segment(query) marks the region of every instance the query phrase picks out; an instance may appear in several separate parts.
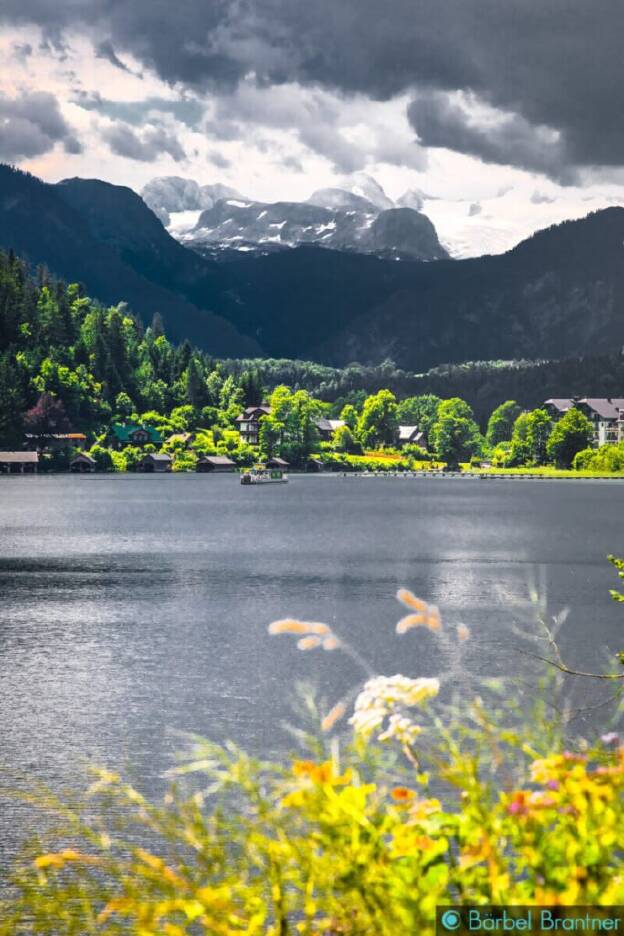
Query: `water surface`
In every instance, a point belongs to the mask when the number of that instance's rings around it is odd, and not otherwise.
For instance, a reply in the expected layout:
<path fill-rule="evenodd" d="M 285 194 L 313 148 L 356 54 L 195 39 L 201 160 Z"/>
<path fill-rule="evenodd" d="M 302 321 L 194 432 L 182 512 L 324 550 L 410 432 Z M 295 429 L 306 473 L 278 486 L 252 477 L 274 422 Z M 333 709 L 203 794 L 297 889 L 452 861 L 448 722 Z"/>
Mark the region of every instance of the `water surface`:
<path fill-rule="evenodd" d="M 193 730 L 216 738 L 231 737 L 262 754 L 285 743 L 280 723 L 289 716 L 294 682 L 313 673 L 329 699 L 334 699 L 360 677 L 356 667 L 338 653 L 298 653 L 291 638 L 267 636 L 267 623 L 285 615 L 326 621 L 347 637 L 380 673 L 432 674 L 444 668 L 433 639 L 420 631 L 399 639 L 392 632 L 401 611 L 393 596 L 401 584 L 440 606 L 446 622 L 467 624 L 473 632 L 462 664 L 466 677 L 513 672 L 527 662 L 517 654 L 514 627 L 526 627 L 522 601 L 535 583 L 552 611 L 572 609 L 561 639 L 572 660 L 590 665 L 597 661 L 599 648 L 621 649 L 621 610 L 607 596 L 617 581 L 604 556 L 624 551 L 622 528 L 624 485 L 595 481 L 404 479 L 294 476 L 289 484 L 245 489 L 235 476 L 127 476 L 0 477 L 0 763 L 55 784 L 74 783 L 86 760 L 129 767 L 143 788 L 154 789 L 178 742 L 171 730 Z M 19 820 L 6 808 L 0 818 L 0 835 Z"/>

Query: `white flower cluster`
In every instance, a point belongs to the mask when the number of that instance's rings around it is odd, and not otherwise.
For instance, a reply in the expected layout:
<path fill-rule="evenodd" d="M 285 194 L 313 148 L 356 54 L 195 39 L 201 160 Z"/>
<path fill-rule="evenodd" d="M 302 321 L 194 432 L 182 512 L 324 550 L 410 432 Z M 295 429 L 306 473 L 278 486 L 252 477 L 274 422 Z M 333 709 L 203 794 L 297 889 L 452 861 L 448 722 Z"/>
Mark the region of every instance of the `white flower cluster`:
<path fill-rule="evenodd" d="M 404 713 L 404 709 L 414 707 L 439 693 L 439 681 L 434 678 L 422 678 L 414 679 L 397 674 L 390 677 L 378 676 L 368 680 L 356 700 L 353 715 L 349 721 L 356 732 L 368 737 L 382 728 L 378 736 L 381 741 L 396 739 L 403 744 L 411 744 L 422 729 L 417 725 Z"/>

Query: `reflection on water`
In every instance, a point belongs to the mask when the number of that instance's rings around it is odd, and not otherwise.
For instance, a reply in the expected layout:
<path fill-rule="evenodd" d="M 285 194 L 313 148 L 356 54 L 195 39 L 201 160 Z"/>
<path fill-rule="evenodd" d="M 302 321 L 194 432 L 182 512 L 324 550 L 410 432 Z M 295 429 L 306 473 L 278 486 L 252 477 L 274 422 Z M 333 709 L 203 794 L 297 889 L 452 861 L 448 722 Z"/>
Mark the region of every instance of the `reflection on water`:
<path fill-rule="evenodd" d="M 514 672 L 522 662 L 513 649 L 512 627 L 523 619 L 516 610 L 531 582 L 541 575 L 551 610 L 571 606 L 562 644 L 576 659 L 595 660 L 598 646 L 610 643 L 615 650 L 621 622 L 606 593 L 614 581 L 604 556 L 624 549 L 621 526 L 624 486 L 596 482 L 475 482 L 294 477 L 289 485 L 245 489 L 234 476 L 115 477 L 1 478 L 0 482 L 0 763 L 55 783 L 74 782 L 86 759 L 129 766 L 143 787 L 154 788 L 177 743 L 170 729 L 193 730 L 218 738 L 230 736 L 260 752 L 272 751 L 285 740 L 279 725 L 289 714 L 293 683 L 314 673 L 327 696 L 337 697 L 360 676 L 353 663 L 336 654 L 299 654 L 290 640 L 267 637 L 266 625 L 275 618 L 291 615 L 330 622 L 384 673 L 427 674 L 441 669 L 430 634 L 412 632 L 399 640 L 392 632 L 401 611 L 392 596 L 401 584 L 440 606 L 446 620 L 472 628 L 465 664 L 472 675 Z M 16 818 L 5 810 L 0 826 Z"/>

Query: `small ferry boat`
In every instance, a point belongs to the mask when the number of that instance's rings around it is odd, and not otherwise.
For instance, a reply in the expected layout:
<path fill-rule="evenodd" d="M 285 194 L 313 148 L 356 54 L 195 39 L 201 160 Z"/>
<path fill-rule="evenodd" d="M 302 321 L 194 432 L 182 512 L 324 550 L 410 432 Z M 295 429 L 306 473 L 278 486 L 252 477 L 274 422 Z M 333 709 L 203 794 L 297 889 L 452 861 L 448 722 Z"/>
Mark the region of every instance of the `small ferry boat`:
<path fill-rule="evenodd" d="M 269 468 L 265 466 L 259 465 L 245 472 L 241 476 L 241 484 L 246 485 L 272 483 L 283 483 L 288 482 L 288 476 L 284 471 L 278 468 Z"/>

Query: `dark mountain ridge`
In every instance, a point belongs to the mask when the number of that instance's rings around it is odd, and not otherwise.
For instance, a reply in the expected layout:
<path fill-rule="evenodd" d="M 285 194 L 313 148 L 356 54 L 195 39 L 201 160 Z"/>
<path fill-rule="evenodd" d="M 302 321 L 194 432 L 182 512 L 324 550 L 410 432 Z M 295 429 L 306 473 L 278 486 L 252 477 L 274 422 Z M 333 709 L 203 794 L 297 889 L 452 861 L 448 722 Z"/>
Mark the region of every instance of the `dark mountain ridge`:
<path fill-rule="evenodd" d="M 94 180 L 72 180 L 54 185 L 48 184 L 27 173 L 0 164 L 0 246 L 13 249 L 34 265 L 45 265 L 55 274 L 69 281 L 81 281 L 90 294 L 103 302 L 113 304 L 123 300 L 148 323 L 155 312 L 161 313 L 176 341 L 186 337 L 216 354 L 240 354 L 244 345 L 252 355 L 260 349 L 255 341 L 238 334 L 228 321 L 193 303 L 177 285 L 170 273 L 175 269 L 178 279 L 192 281 L 211 276 L 210 265 L 179 245 L 167 233 L 138 196 L 129 189 Z"/>
<path fill-rule="evenodd" d="M 445 362 L 507 358 L 551 358 L 612 352 L 624 346 L 624 208 L 614 207 L 541 231 L 506 254 L 466 260 L 399 261 L 311 246 L 259 255 L 232 252 L 220 261 L 203 257 L 175 241 L 141 199 L 129 189 L 94 180 L 72 179 L 52 186 L 6 167 L 0 167 L 0 246 L 11 247 L 63 277 L 82 281 L 90 293 L 109 303 L 124 299 L 146 319 L 159 310 L 176 338 L 187 337 L 215 355 L 302 358 L 341 366 L 353 360 L 372 365 L 389 358 L 409 370 L 424 370 Z"/>

